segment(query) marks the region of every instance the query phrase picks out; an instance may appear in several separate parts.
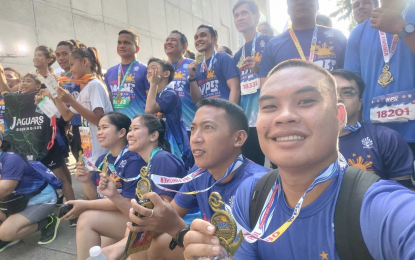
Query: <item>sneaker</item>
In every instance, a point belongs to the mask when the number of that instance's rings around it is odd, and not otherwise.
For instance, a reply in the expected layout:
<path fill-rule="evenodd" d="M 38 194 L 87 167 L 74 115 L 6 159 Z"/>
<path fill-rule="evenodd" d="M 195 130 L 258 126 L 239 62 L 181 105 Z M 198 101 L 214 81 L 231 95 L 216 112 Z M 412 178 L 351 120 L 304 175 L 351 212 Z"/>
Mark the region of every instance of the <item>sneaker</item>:
<path fill-rule="evenodd" d="M 54 205 L 58 207 L 62 206 L 64 202 L 63 203 L 64 197 L 63 195 L 58 198 L 56 204 Z"/>
<path fill-rule="evenodd" d="M 74 218 L 76 219 L 70 219 L 69 222 L 70 227 L 76 227 L 77 226 L 77 222 L 78 218 Z"/>
<path fill-rule="evenodd" d="M 20 240 L 19 238 L 18 240 L 17 240 L 6 242 L 0 240 L 0 252 L 2 252 L 7 248 L 21 241 Z"/>
<path fill-rule="evenodd" d="M 57 232 L 58 227 L 60 222 L 59 218 L 51 215 L 48 217 L 50 220 L 50 221 L 46 227 L 47 228 L 42 229 L 41 232 L 41 237 L 38 243 L 39 244 L 47 244 L 51 242 L 56 238 Z"/>

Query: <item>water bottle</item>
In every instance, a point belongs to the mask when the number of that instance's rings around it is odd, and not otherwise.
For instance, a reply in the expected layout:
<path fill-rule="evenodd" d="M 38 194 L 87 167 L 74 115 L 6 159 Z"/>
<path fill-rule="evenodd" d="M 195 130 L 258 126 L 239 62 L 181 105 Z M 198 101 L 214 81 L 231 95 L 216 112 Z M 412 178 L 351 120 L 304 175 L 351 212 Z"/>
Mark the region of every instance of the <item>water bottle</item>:
<path fill-rule="evenodd" d="M 90 256 L 87 260 L 106 260 L 106 256 L 101 252 L 101 247 L 99 246 L 95 246 L 91 248 L 90 248 L 89 252 Z"/>
<path fill-rule="evenodd" d="M 197 260 L 202 259 L 219 260 L 229 260 L 229 255 L 225 248 L 221 246 L 221 251 L 219 255 L 217 256 L 206 256 L 196 257 L 193 259 Z"/>

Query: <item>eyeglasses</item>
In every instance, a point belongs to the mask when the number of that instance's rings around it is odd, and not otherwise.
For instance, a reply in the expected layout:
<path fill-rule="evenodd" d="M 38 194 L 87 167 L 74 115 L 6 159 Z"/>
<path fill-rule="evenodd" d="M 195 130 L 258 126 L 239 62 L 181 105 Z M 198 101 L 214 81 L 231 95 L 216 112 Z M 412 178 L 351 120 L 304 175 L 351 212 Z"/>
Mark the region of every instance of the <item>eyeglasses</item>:
<path fill-rule="evenodd" d="M 357 93 L 358 95 L 358 92 L 352 89 L 345 89 L 341 90 L 337 92 L 338 96 L 339 96 L 343 99 L 353 99 L 356 95 Z"/>

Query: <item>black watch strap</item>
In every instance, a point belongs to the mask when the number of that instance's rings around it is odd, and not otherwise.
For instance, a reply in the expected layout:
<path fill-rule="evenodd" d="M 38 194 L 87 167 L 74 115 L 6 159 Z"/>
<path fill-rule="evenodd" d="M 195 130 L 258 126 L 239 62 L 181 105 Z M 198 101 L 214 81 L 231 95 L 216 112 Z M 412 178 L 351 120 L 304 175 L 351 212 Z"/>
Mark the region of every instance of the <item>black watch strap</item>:
<path fill-rule="evenodd" d="M 188 80 L 189 82 L 193 82 L 196 81 L 196 77 L 191 79 L 189 77 Z"/>
<path fill-rule="evenodd" d="M 174 250 L 176 246 L 183 248 L 184 246 L 183 241 L 184 243 L 184 237 L 186 234 L 190 229 L 188 226 L 186 229 L 183 229 L 181 230 L 177 233 L 176 238 L 172 238 L 172 241 L 171 241 L 169 246 L 170 250 Z"/>

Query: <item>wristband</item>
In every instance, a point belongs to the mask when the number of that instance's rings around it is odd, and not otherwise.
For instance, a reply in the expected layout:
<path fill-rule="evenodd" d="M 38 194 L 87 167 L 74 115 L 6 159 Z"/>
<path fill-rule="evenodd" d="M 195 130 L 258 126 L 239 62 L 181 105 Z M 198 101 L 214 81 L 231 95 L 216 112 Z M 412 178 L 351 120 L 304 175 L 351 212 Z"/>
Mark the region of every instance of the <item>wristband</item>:
<path fill-rule="evenodd" d="M 188 81 L 191 82 L 192 82 L 196 81 L 196 77 L 191 79 L 189 78 L 191 77 L 188 77 Z"/>
<path fill-rule="evenodd" d="M 174 250 L 176 246 L 183 248 L 184 246 L 183 241 L 184 243 L 184 237 L 186 234 L 190 229 L 188 226 L 186 229 L 183 229 L 179 231 L 176 235 L 176 238 L 172 238 L 172 241 L 171 241 L 169 246 L 170 250 Z"/>

